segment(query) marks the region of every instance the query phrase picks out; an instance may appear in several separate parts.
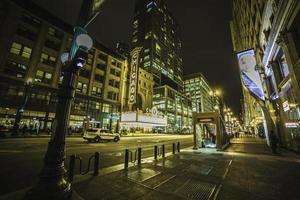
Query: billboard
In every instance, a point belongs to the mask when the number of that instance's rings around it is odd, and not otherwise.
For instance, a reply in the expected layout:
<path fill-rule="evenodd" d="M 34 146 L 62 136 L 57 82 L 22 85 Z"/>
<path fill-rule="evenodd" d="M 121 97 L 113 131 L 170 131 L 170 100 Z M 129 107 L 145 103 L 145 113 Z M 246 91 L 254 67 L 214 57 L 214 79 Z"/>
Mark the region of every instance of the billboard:
<path fill-rule="evenodd" d="M 142 48 L 138 47 L 134 49 L 133 50 L 131 53 L 131 64 L 130 62 L 131 68 L 130 76 L 129 91 L 129 104 L 133 104 L 136 102 L 136 98 L 138 79 L 139 60 L 139 56 L 141 49 Z"/>
<path fill-rule="evenodd" d="M 237 56 L 240 68 L 241 78 L 244 84 L 253 94 L 259 98 L 259 99 L 264 100 L 264 94 L 262 85 L 259 73 L 256 69 L 256 61 L 255 54 L 253 49 L 251 49 L 238 53 Z"/>

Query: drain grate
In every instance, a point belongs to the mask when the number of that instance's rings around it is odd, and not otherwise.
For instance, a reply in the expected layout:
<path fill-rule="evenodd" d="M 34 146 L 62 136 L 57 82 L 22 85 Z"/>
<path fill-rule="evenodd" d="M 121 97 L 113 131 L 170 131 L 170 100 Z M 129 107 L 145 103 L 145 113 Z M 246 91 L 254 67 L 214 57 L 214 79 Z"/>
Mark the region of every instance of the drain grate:
<path fill-rule="evenodd" d="M 213 168 L 212 166 L 201 164 L 203 165 L 197 165 L 191 164 L 186 170 L 187 172 L 192 173 L 203 175 L 208 175 Z"/>
<path fill-rule="evenodd" d="M 139 169 L 134 171 L 128 172 L 128 173 L 127 177 L 132 180 L 138 182 L 142 182 L 155 176 L 161 173 L 161 172 L 154 170 L 146 168 L 142 168 L 144 169 Z"/>
<path fill-rule="evenodd" d="M 198 181 L 190 179 L 189 180 L 185 182 L 182 186 L 175 191 L 175 194 L 182 197 L 189 199 L 204 200 L 209 200 L 214 191 L 216 187 L 216 185 L 210 183 Z"/>

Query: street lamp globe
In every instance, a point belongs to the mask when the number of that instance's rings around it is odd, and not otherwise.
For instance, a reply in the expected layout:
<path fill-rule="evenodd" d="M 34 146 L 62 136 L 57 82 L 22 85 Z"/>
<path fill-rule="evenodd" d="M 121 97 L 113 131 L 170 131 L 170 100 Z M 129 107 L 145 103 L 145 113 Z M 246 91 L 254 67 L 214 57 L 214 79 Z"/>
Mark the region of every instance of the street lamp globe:
<path fill-rule="evenodd" d="M 93 45 L 93 41 L 91 37 L 87 34 L 81 34 L 77 36 L 76 39 L 76 45 L 86 50 L 90 50 L 91 49 Z"/>

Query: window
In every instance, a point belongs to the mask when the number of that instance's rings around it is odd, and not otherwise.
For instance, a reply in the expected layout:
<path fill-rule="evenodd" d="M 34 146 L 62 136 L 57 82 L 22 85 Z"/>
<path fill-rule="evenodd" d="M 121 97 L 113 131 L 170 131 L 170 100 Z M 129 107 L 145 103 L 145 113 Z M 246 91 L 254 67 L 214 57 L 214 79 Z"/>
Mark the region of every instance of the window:
<path fill-rule="evenodd" d="M 32 31 L 26 27 L 20 24 L 16 32 L 17 35 L 21 37 L 23 37 L 32 41 L 35 41 L 37 38 L 37 33 L 33 31 Z"/>
<path fill-rule="evenodd" d="M 56 62 L 56 57 L 48 55 L 47 53 L 42 53 L 41 55 L 40 62 L 47 65 L 51 66 L 55 66 Z"/>
<path fill-rule="evenodd" d="M 44 44 L 45 46 L 46 47 L 55 51 L 59 51 L 60 47 L 60 43 L 58 43 L 48 39 L 47 38 Z"/>
<path fill-rule="evenodd" d="M 161 52 L 161 48 L 160 45 L 156 43 L 155 47 L 156 51 L 156 52 L 159 56 Z"/>
<path fill-rule="evenodd" d="M 116 61 L 117 60 L 113 59 L 112 58 L 111 63 L 113 66 L 116 66 Z"/>
<path fill-rule="evenodd" d="M 101 60 L 106 62 L 108 58 L 109 57 L 105 54 L 101 53 L 99 53 L 98 58 Z"/>
<path fill-rule="evenodd" d="M 109 80 L 109 85 L 116 88 L 119 88 L 120 84 L 120 82 L 112 79 Z"/>
<path fill-rule="evenodd" d="M 109 104 L 104 104 L 103 103 L 102 112 L 106 113 L 110 113 L 111 107 Z"/>
<path fill-rule="evenodd" d="M 31 55 L 32 51 L 32 49 L 30 47 L 22 45 L 22 44 L 17 42 L 13 42 L 10 50 L 10 53 L 20 56 L 24 57 L 29 59 Z"/>
<path fill-rule="evenodd" d="M 117 63 L 117 67 L 120 68 L 122 67 L 122 63 L 118 62 Z"/>
<path fill-rule="evenodd" d="M 33 26 L 38 28 L 39 26 L 40 28 L 41 23 L 42 22 L 38 19 L 28 14 L 24 13 L 23 14 L 21 18 L 22 21 Z"/>
<path fill-rule="evenodd" d="M 4 73 L 8 75 L 9 75 L 20 78 L 24 78 L 26 74 L 27 70 L 27 66 L 23 64 L 17 63 L 13 61 L 10 61 L 8 60 L 5 65 Z"/>
<path fill-rule="evenodd" d="M 50 35 L 56 37 L 58 39 L 62 39 L 63 35 L 63 33 L 59 31 L 52 27 L 49 27 L 48 31 L 48 35 Z"/>
<path fill-rule="evenodd" d="M 81 69 L 80 72 L 80 76 L 84 77 L 85 78 L 90 78 L 90 71 L 89 71 L 85 69 Z"/>
<path fill-rule="evenodd" d="M 118 93 L 110 91 L 107 93 L 107 98 L 111 100 L 118 100 Z"/>
<path fill-rule="evenodd" d="M 13 42 L 11 47 L 10 52 L 17 55 L 20 55 L 21 49 L 22 49 L 22 45 L 18 43 L 14 42 Z"/>
<path fill-rule="evenodd" d="M 49 84 L 51 83 L 52 79 L 52 75 L 51 73 L 40 70 L 37 70 L 36 72 L 35 81 L 38 82 Z"/>
<path fill-rule="evenodd" d="M 92 95 L 100 97 L 102 96 L 102 89 L 99 87 L 93 86 L 92 91 Z"/>
<path fill-rule="evenodd" d="M 103 81 L 103 76 L 99 74 L 95 74 L 94 79 L 94 80 L 102 83 Z"/>
<path fill-rule="evenodd" d="M 111 68 L 110 71 L 110 73 L 116 76 L 120 77 L 121 72 L 120 71 L 113 68 Z"/>
<path fill-rule="evenodd" d="M 88 54 L 88 58 L 86 62 L 87 64 L 92 65 L 94 56 L 92 54 Z"/>
<path fill-rule="evenodd" d="M 86 94 L 87 92 L 87 88 L 88 88 L 86 83 L 78 82 L 77 85 L 76 92 L 78 92 Z"/>

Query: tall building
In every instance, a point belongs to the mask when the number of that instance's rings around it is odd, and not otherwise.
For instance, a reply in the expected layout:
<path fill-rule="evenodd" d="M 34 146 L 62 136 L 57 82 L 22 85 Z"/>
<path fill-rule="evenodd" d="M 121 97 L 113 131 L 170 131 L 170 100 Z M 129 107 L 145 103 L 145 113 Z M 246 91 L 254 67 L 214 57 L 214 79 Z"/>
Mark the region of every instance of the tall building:
<path fill-rule="evenodd" d="M 168 125 L 164 131 L 171 133 L 180 132 L 188 133 L 192 131 L 191 129 L 192 123 L 192 107 L 191 103 L 192 103 L 191 99 L 187 98 L 184 94 L 166 85 L 154 88 L 153 105 L 159 112 L 163 113 L 163 115 L 167 117 L 167 123 Z"/>
<path fill-rule="evenodd" d="M 212 99 L 212 95 L 210 95 L 212 90 L 207 80 L 203 75 L 202 73 L 196 73 L 194 74 L 185 75 L 184 78 L 184 94 L 192 100 L 192 108 L 193 112 L 210 112 L 214 111 L 214 107 Z"/>
<path fill-rule="evenodd" d="M 6 0 L 0 2 L 0 84 L 0 122 L 8 125 L 13 123 L 17 107 L 20 105 L 24 96 L 28 96 L 28 100 L 22 118 L 22 123 L 26 125 L 40 123 L 40 130 L 50 128 L 55 114 L 55 110 L 57 99 L 57 94 L 61 79 L 61 72 L 63 67 L 58 58 L 61 54 L 70 50 L 72 38 L 72 27 L 65 23 L 48 12 L 29 1 L 10 1 Z M 71 109 L 70 126 L 82 126 L 84 122 L 91 122 L 94 126 L 108 128 L 116 129 L 122 107 L 127 98 L 126 89 L 126 83 L 128 68 L 126 59 L 98 42 L 94 40 L 94 46 L 89 52 L 87 61 L 83 68 L 80 72 L 76 89 L 75 99 Z M 23 85 L 29 80 L 33 81 L 29 90 L 24 89 L 28 86 Z"/>
<path fill-rule="evenodd" d="M 167 85 L 178 91 L 183 92 L 183 73 L 182 56 L 181 52 L 182 46 L 180 35 L 180 27 L 172 16 L 165 4 L 164 0 L 136 0 L 133 24 L 132 43 L 132 50 L 136 47 L 142 47 L 140 67 L 153 74 L 155 86 Z"/>
<path fill-rule="evenodd" d="M 176 132 L 185 132 L 190 131 L 192 114 L 191 109 L 191 100 L 182 94 L 184 90 L 183 81 L 183 75 L 182 52 L 181 54 L 182 44 L 180 34 L 180 28 L 176 21 L 168 9 L 164 0 L 136 0 L 134 17 L 133 22 L 133 27 L 131 47 L 133 49 L 137 47 L 142 47 L 140 54 L 140 63 L 139 67 L 147 71 L 153 75 L 154 84 L 153 95 L 153 108 L 159 110 L 157 111 L 167 117 L 168 126 L 163 128 L 159 127 L 161 131 L 173 133 Z"/>
<path fill-rule="evenodd" d="M 300 128 L 299 124 L 300 118 L 300 91 L 299 87 L 300 83 L 300 67 L 299 63 L 300 57 L 300 24 L 300 1 L 296 0 L 258 0 L 254 1 L 238 0 L 234 0 L 232 9 L 233 13 L 233 19 L 230 24 L 231 26 L 234 49 L 238 52 L 253 48 L 255 52 L 258 71 L 260 72 L 266 99 L 265 106 L 272 119 L 275 131 L 279 135 L 282 145 L 292 150 L 300 151 Z M 244 100 L 245 118 L 251 127 L 251 121 L 255 123 L 256 119 L 264 119 L 265 116 L 257 113 L 262 111 L 259 102 L 250 95 L 248 90 L 244 88 Z M 255 102 L 257 106 L 253 107 Z"/>

